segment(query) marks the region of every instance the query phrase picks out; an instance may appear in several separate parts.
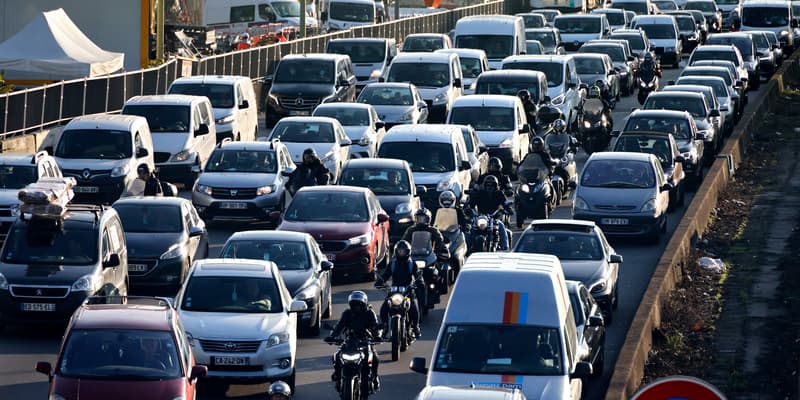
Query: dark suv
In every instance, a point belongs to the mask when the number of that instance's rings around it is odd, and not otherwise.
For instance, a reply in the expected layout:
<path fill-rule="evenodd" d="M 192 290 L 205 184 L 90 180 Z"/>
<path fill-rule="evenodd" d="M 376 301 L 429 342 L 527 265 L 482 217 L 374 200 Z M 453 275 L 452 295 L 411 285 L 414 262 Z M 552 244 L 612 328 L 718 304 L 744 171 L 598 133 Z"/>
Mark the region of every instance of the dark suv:
<path fill-rule="evenodd" d="M 128 273 L 127 252 L 122 224 L 115 209 L 93 205 L 69 205 L 60 218 L 25 213 L 11 226 L 0 257 L 0 324 L 7 322 L 65 322 L 87 297 L 95 295 L 127 295 Z"/>

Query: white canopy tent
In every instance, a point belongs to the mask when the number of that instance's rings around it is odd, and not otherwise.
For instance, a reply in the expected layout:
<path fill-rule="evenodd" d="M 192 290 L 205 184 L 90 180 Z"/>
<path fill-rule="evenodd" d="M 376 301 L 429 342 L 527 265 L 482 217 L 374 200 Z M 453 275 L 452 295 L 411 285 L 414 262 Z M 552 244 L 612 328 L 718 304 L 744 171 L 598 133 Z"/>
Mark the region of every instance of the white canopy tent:
<path fill-rule="evenodd" d="M 51 11 L 43 12 L 16 34 L 0 45 L 0 70 L 6 71 L 5 78 L 9 80 L 31 79 L 48 80 L 65 80 L 103 75 L 120 71 L 124 64 L 124 54 L 106 51 L 100 48 L 76 26 L 62 8 Z"/>

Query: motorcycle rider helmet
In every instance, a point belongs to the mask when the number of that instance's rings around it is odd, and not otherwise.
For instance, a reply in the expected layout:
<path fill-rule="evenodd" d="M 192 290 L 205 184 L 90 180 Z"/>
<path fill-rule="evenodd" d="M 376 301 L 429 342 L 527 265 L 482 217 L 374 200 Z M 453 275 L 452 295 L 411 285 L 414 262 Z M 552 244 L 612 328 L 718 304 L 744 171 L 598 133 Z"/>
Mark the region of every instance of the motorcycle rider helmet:
<path fill-rule="evenodd" d="M 531 141 L 530 146 L 530 152 L 538 152 L 543 151 L 544 147 L 544 140 L 540 137 L 536 137 Z"/>
<path fill-rule="evenodd" d="M 502 161 L 497 157 L 491 157 L 488 162 L 488 171 L 491 173 L 499 173 L 502 171 L 503 167 Z"/>
<path fill-rule="evenodd" d="M 530 92 L 526 89 L 524 89 L 519 91 L 518 91 L 517 95 L 523 103 L 526 102 L 530 100 L 531 96 Z"/>
<path fill-rule="evenodd" d="M 490 175 L 485 178 L 484 177 L 483 185 L 483 189 L 488 192 L 493 192 L 497 190 L 499 186 L 499 181 L 496 176 Z"/>
<path fill-rule="evenodd" d="M 400 261 L 404 261 L 408 260 L 411 250 L 411 246 L 408 241 L 401 240 L 396 243 L 394 250 L 394 256 L 396 260 Z"/>
<path fill-rule="evenodd" d="M 439 203 L 440 207 L 445 208 L 454 208 L 457 199 L 455 195 L 452 191 L 446 190 L 439 195 Z"/>
<path fill-rule="evenodd" d="M 348 302 L 350 310 L 357 312 L 361 312 L 366 310 L 368 305 L 368 298 L 365 292 L 358 290 L 352 292 L 348 297 Z"/>
<path fill-rule="evenodd" d="M 644 61 L 653 61 L 653 55 L 649 52 L 647 52 L 644 57 Z"/>
<path fill-rule="evenodd" d="M 286 383 L 282 381 L 276 381 L 270 385 L 268 392 L 268 400 L 287 399 L 287 400 L 291 398 L 292 392 L 290 386 Z"/>
<path fill-rule="evenodd" d="M 601 94 L 600 93 L 600 88 L 596 86 L 592 86 L 589 90 L 588 97 L 591 98 L 599 98 Z"/>
<path fill-rule="evenodd" d="M 563 133 L 566 129 L 566 122 L 562 119 L 558 119 L 554 121 L 552 127 L 553 125 L 554 132 L 557 134 Z"/>
<path fill-rule="evenodd" d="M 427 225 L 430 223 L 431 219 L 431 212 L 425 208 L 421 208 L 415 213 L 414 218 L 416 223 L 418 224 L 422 224 Z"/>

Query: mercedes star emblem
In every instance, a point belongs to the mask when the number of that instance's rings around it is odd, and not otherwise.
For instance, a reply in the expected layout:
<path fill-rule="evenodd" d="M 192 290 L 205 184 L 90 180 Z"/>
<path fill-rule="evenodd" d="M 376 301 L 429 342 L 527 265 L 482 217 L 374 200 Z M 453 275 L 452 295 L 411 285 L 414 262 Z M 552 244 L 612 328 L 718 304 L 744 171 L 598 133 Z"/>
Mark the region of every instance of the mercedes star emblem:
<path fill-rule="evenodd" d="M 233 351 L 237 349 L 237 344 L 233 342 L 226 342 L 224 346 L 226 350 L 231 351 Z"/>
<path fill-rule="evenodd" d="M 91 175 L 91 171 L 88 169 L 84 169 L 82 172 L 82 176 L 84 179 L 88 179 Z"/>
<path fill-rule="evenodd" d="M 296 98 L 295 102 L 294 102 L 296 106 L 303 106 L 304 104 L 304 100 L 301 98 Z"/>

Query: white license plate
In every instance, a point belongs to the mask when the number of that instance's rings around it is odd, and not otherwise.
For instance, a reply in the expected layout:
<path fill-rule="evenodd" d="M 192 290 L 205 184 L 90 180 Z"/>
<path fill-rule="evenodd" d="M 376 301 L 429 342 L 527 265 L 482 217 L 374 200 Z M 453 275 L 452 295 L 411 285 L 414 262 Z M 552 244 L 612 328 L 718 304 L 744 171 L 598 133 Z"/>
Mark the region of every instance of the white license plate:
<path fill-rule="evenodd" d="M 325 254 L 329 262 L 334 262 L 336 258 L 336 255 L 334 254 Z"/>
<path fill-rule="evenodd" d="M 630 221 L 626 218 L 604 218 L 602 219 L 601 220 L 601 224 L 606 225 L 627 225 Z"/>
<path fill-rule="evenodd" d="M 22 303 L 22 311 L 45 312 L 52 312 L 56 310 L 55 304 L 51 303 Z"/>
<path fill-rule="evenodd" d="M 249 357 L 241 357 L 219 356 L 214 356 L 214 365 L 239 366 L 244 366 L 249 365 Z"/>
<path fill-rule="evenodd" d="M 93 186 L 73 186 L 73 191 L 77 193 L 98 193 L 99 191 L 99 187 Z"/>
<path fill-rule="evenodd" d="M 146 272 L 148 268 L 147 264 L 129 264 L 128 267 L 129 272 Z"/>
<path fill-rule="evenodd" d="M 241 202 L 222 202 L 219 207 L 222 209 L 235 209 L 239 210 L 243 209 L 247 209 L 247 203 Z"/>
<path fill-rule="evenodd" d="M 296 116 L 306 116 L 310 115 L 310 112 L 308 111 L 303 111 L 291 110 L 293 111 L 289 111 L 289 115 Z"/>

